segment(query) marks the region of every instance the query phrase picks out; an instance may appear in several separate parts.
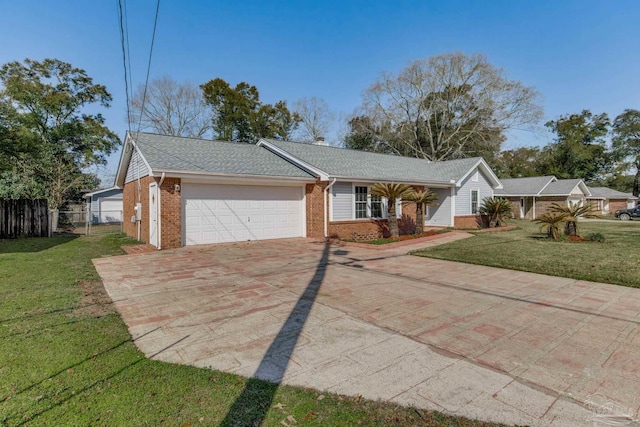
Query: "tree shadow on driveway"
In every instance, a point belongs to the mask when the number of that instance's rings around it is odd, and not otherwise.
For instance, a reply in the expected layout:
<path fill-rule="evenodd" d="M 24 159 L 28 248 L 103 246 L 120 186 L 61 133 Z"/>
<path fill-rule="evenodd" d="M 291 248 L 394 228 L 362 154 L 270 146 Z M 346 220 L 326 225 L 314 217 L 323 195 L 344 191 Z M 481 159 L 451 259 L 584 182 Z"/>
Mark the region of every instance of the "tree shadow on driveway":
<path fill-rule="evenodd" d="M 244 388 L 232 405 L 220 425 L 225 426 L 260 426 L 264 420 L 286 371 L 289 362 L 303 328 L 307 320 L 325 276 L 327 266 L 329 259 L 330 244 L 326 242 L 316 268 L 315 273 L 288 316 L 285 322 L 267 350 L 252 378 L 248 380 Z"/>

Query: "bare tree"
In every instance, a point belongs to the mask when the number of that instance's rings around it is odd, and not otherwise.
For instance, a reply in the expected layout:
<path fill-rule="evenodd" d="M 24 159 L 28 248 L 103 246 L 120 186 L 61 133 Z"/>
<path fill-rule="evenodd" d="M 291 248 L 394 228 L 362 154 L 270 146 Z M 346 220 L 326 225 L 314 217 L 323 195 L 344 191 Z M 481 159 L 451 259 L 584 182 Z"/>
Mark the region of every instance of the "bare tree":
<path fill-rule="evenodd" d="M 468 56 L 461 53 L 448 53 L 412 63 L 398 74 L 384 73 L 364 94 L 363 110 L 372 129 L 364 130 L 365 136 L 373 134 L 387 146 L 384 151 L 428 159 L 432 161 L 498 153 L 507 130 L 532 126 L 542 118 L 542 108 L 538 105 L 539 94 L 534 88 L 525 86 L 520 82 L 507 79 L 503 70 L 492 66 L 484 55 L 478 54 Z M 374 147 L 380 152 L 381 147 Z"/>
<path fill-rule="evenodd" d="M 179 83 L 167 76 L 150 81 L 146 91 L 146 100 L 143 104 L 144 94 L 144 85 L 139 86 L 131 101 L 132 127 L 136 127 L 140 122 L 140 130 L 147 130 L 166 135 L 191 137 L 198 138 L 205 136 L 211 129 L 211 110 L 204 101 L 200 87 L 190 82 Z"/>
<path fill-rule="evenodd" d="M 301 120 L 297 134 L 297 139 L 306 142 L 311 142 L 316 141 L 321 137 L 326 137 L 330 127 L 335 118 L 335 114 L 330 109 L 328 104 L 321 98 L 312 97 L 310 98 L 302 98 L 296 101 L 293 106 L 294 111 L 300 116 Z"/>

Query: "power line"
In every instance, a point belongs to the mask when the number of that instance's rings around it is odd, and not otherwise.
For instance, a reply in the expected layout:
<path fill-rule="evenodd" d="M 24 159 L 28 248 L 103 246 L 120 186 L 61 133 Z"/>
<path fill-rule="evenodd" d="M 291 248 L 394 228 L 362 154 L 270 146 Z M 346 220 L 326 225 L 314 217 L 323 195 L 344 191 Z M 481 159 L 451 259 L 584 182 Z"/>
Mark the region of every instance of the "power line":
<path fill-rule="evenodd" d="M 129 95 L 131 100 L 133 100 L 133 84 L 132 73 L 130 47 L 129 40 L 128 23 L 127 2 L 128 1 L 124 0 L 124 26 L 126 41 L 127 60 L 128 64 L 129 76 L 129 81 L 131 84 L 129 88 Z"/>
<path fill-rule="evenodd" d="M 157 0 L 156 10 L 155 15 L 153 31 L 152 36 L 149 56 L 148 61 L 147 70 L 144 88 L 143 95 L 142 106 L 137 130 L 139 133 L 141 125 L 142 117 L 144 113 L 148 83 L 150 71 L 153 50 L 155 39 L 159 10 L 160 4 L 160 0 Z"/>
<path fill-rule="evenodd" d="M 118 12 L 120 35 L 121 41 L 121 45 L 123 61 L 124 73 L 125 86 L 127 109 L 127 120 L 129 133 L 131 130 L 131 125 L 132 119 L 130 110 L 129 89 L 129 80 L 127 70 L 127 55 L 125 45 L 125 34 L 123 20 L 123 13 L 122 0 L 117 0 Z"/>

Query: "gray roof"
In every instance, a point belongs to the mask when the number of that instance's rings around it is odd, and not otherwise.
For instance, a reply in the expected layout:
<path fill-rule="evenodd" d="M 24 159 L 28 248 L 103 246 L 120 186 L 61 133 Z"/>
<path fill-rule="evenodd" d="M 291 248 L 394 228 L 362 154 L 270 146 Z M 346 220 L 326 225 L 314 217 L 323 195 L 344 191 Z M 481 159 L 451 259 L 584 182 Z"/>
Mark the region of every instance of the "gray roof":
<path fill-rule="evenodd" d="M 637 199 L 637 197 L 630 193 L 625 193 L 605 187 L 589 187 L 589 189 L 592 194 L 592 198 L 618 199 Z"/>
<path fill-rule="evenodd" d="M 332 177 L 369 180 L 378 180 L 414 183 L 427 182 L 439 182 L 448 183 L 462 179 L 481 159 L 480 157 L 456 160 L 433 162 L 422 159 L 375 153 L 327 146 L 266 139 L 262 139 L 283 151 Z"/>
<path fill-rule="evenodd" d="M 304 178 L 313 178 L 311 175 L 289 162 L 263 148 L 252 144 L 216 141 L 200 139 L 167 136 L 140 132 L 130 134 L 133 138 L 152 170 L 192 173 L 231 174 Z"/>
<path fill-rule="evenodd" d="M 576 186 L 583 181 L 580 179 L 562 179 L 550 183 L 550 184 L 541 191 L 540 195 L 570 195 L 572 191 Z"/>
<path fill-rule="evenodd" d="M 556 178 L 553 176 L 543 176 L 539 177 L 527 177 L 523 178 L 501 179 L 504 189 L 496 190 L 495 194 L 519 196 L 538 195 L 543 188 L 552 180 Z"/>

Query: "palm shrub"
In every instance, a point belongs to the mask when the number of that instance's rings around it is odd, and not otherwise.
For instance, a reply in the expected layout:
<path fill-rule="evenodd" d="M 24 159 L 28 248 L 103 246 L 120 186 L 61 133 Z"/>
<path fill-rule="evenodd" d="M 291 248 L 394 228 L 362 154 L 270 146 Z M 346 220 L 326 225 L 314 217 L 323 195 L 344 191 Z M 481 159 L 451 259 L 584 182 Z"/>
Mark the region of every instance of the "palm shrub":
<path fill-rule="evenodd" d="M 388 200 L 387 207 L 389 230 L 392 238 L 395 237 L 395 238 L 399 237 L 399 232 L 396 211 L 396 200 L 403 199 L 411 192 L 412 188 L 409 184 L 385 183 L 377 183 L 372 186 L 371 191 L 372 195 L 383 197 Z"/>
<path fill-rule="evenodd" d="M 593 211 L 593 206 L 589 203 L 583 205 L 577 202 L 570 202 L 566 205 L 555 203 L 551 204 L 549 208 L 549 212 L 566 214 L 565 225 L 565 235 L 570 236 L 578 236 L 578 218 L 582 217 L 587 218 L 594 218 L 598 216 Z"/>
<path fill-rule="evenodd" d="M 426 188 L 423 190 L 411 190 L 408 194 L 403 197 L 403 201 L 415 203 L 416 205 L 416 225 L 415 234 L 421 236 L 424 232 L 424 218 L 425 206 L 438 206 L 437 202 L 438 198 L 437 194 Z"/>
<path fill-rule="evenodd" d="M 567 213 L 555 212 L 551 212 L 540 216 L 533 221 L 540 224 L 540 231 L 546 232 L 548 236 L 555 240 L 559 239 L 561 235 L 560 226 L 566 221 L 567 217 Z"/>
<path fill-rule="evenodd" d="M 511 202 L 505 199 L 497 197 L 485 197 L 482 202 L 482 204 L 479 209 L 479 214 L 489 216 L 489 227 L 495 227 L 508 218 L 510 218 L 512 213 L 512 206 Z"/>

